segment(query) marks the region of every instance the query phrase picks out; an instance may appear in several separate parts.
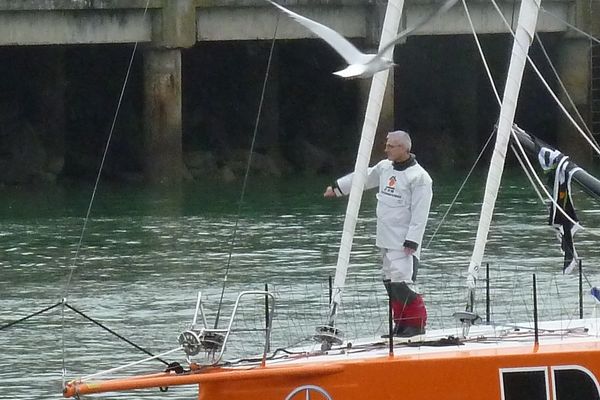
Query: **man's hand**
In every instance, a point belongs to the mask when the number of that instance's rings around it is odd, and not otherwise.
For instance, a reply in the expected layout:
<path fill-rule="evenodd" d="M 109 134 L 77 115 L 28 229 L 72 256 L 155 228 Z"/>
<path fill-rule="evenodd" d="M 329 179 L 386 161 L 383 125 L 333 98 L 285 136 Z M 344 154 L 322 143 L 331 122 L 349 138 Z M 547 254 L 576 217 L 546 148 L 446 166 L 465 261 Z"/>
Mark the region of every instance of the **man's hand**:
<path fill-rule="evenodd" d="M 332 187 L 333 186 L 328 186 L 325 191 L 323 195 L 324 197 L 329 198 L 333 197 L 337 197 Z"/>
<path fill-rule="evenodd" d="M 418 243 L 415 242 L 411 240 L 406 239 L 403 244 L 403 250 L 406 256 L 412 256 L 416 251 L 418 247 Z"/>

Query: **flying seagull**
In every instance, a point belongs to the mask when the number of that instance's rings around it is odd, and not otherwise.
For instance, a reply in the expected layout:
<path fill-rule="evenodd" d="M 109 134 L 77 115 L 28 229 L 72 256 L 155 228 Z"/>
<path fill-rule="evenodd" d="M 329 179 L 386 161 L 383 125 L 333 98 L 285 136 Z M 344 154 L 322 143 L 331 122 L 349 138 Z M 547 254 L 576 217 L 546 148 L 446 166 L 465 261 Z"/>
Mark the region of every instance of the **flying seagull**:
<path fill-rule="evenodd" d="M 370 77 L 376 73 L 394 66 L 393 60 L 389 59 L 386 53 L 394 46 L 402 41 L 408 35 L 428 22 L 434 17 L 443 13 L 450 9 L 459 0 L 448 0 L 437 10 L 414 26 L 401 32 L 393 39 L 379 50 L 377 54 L 366 54 L 361 52 L 350 42 L 340 34 L 334 30 L 326 26 L 289 10 L 271 0 L 266 0 L 329 44 L 333 49 L 341 55 L 348 64 L 347 67 L 339 71 L 333 73 L 343 78 L 366 78 Z"/>

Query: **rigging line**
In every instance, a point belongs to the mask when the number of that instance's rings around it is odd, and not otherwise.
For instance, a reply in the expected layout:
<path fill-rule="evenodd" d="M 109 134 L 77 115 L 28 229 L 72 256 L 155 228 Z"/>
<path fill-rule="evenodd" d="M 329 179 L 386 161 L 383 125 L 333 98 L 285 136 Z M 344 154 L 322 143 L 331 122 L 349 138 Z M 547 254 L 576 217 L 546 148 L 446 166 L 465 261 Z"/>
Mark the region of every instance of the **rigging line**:
<path fill-rule="evenodd" d="M 62 304 L 62 300 L 61 302 L 57 302 L 56 304 L 49 306 L 41 310 L 31 314 L 27 316 L 14 321 L 2 326 L 0 326 L 0 331 L 25 321 L 35 316 L 39 315 L 56 307 Z"/>
<path fill-rule="evenodd" d="M 484 67 L 497 101 L 499 106 L 501 105 L 501 100 L 497 89 L 492 76 L 490 68 L 484 53 L 476 31 L 468 8 L 465 0 L 462 0 L 463 7 L 465 11 L 470 27 L 472 32 Z"/>
<path fill-rule="evenodd" d="M 267 360 L 292 359 L 300 357 L 305 357 L 309 354 L 305 351 L 297 352 L 290 351 L 285 348 L 278 348 L 271 353 L 266 359 Z M 229 366 L 233 366 L 241 364 L 261 362 L 263 358 L 261 356 L 256 358 L 243 358 L 237 359 L 233 361 L 225 361 L 218 365 Z M 276 358 L 279 352 L 285 353 L 285 355 L 282 355 Z M 313 339 L 311 337 L 306 339 Z"/>
<path fill-rule="evenodd" d="M 559 74 L 551 60 L 544 46 L 538 33 L 536 31 L 535 36 L 539 45 L 561 88 L 565 94 L 568 100 L 570 105 L 579 118 L 581 123 L 589 137 L 593 140 L 596 146 L 600 147 L 600 146 L 593 136 L 583 117 L 578 110 L 575 104 L 565 86 Z"/>
<path fill-rule="evenodd" d="M 389 5 L 395 9 L 400 11 L 400 7 L 397 6 L 396 3 L 391 3 L 391 4 L 386 0 L 376 0 L 374 3 L 374 5 L 378 6 L 382 6 L 386 7 Z"/>
<path fill-rule="evenodd" d="M 529 64 L 533 69 L 536 73 L 542 83 L 561 110 L 575 128 L 591 146 L 595 150 L 598 155 L 600 155 L 600 148 L 592 142 L 566 109 L 562 103 L 544 78 L 540 71 L 527 52 L 525 52 Z M 495 0 L 490 0 L 506 26 L 513 37 L 515 37 L 515 34 L 510 27 L 507 20 L 503 15 L 498 6 Z M 515 43 L 520 46 L 520 42 L 519 44 L 516 40 Z"/>
<path fill-rule="evenodd" d="M 471 168 L 462 184 L 445 213 L 428 242 L 425 249 L 428 249 L 435 236 L 444 222 L 447 216 L 451 210 L 461 192 L 482 156 L 495 132 L 495 129 L 492 131 L 474 163 Z M 500 106 L 501 101 L 496 87 L 493 80 L 490 69 L 484 54 L 469 11 L 465 0 L 461 0 L 469 23 L 480 55 L 490 83 L 498 103 Z"/>
<path fill-rule="evenodd" d="M 512 4 L 511 21 L 511 28 L 514 27 L 515 14 L 516 8 L 516 0 L 513 0 Z"/>
<path fill-rule="evenodd" d="M 552 203 L 570 222 L 579 227 L 583 230 L 585 228 L 579 224 L 580 223 L 572 219 L 550 194 L 535 171 L 535 170 L 529 159 L 526 155 L 525 151 L 518 139 L 515 132 L 514 126 L 511 130 L 511 134 L 513 139 L 520 151 L 530 171 L 535 178 L 539 186 L 548 198 Z"/>
<path fill-rule="evenodd" d="M 65 307 L 70 283 L 76 266 L 75 264 L 79 255 L 91 210 L 108 151 L 124 95 L 124 92 L 128 82 L 133 62 L 138 46 L 137 40 L 134 45 L 120 94 L 103 154 L 86 214 L 76 249 L 75 255 L 73 256 L 68 277 L 63 290 L 63 295 L 61 311 L 61 332 L 62 354 L 62 372 L 63 388 L 65 384 L 66 369 L 65 358 L 65 325 L 64 321 Z M 142 18 L 145 19 L 149 6 L 150 0 L 147 0 L 143 12 Z"/>
<path fill-rule="evenodd" d="M 513 126 L 511 133 L 513 138 L 521 152 L 532 174 L 536 179 L 540 188 L 543 190 L 547 197 L 567 219 L 577 226 L 579 226 L 584 229 L 581 225 L 573 220 L 553 198 L 546 189 L 536 173 L 519 141 L 516 137 Z M 565 114 L 593 148 L 600 154 L 600 150 L 598 150 L 581 129 L 564 107 L 546 81 L 537 67 L 533 62 L 528 53 L 525 52 L 528 61 L 540 79 L 559 106 Z M 491 0 L 494 7 L 513 37 L 515 37 L 515 35 L 498 6 L 495 0 Z M 516 40 L 515 43 L 519 43 Z"/>
<path fill-rule="evenodd" d="M 594 287 L 591 282 L 588 276 L 584 270 L 582 270 L 582 275 L 585 279 L 587 283 L 590 288 L 590 289 Z"/>
<path fill-rule="evenodd" d="M 89 379 L 119 371 L 136 365 L 139 365 L 148 361 L 151 361 L 155 359 L 159 359 L 160 360 L 159 356 L 164 356 L 180 350 L 183 348 L 180 345 L 179 347 L 166 351 L 157 355 L 133 362 L 117 367 L 85 376 L 75 381 L 78 382 L 83 382 Z"/>
<path fill-rule="evenodd" d="M 497 89 L 490 71 L 489 66 L 484 54 L 473 23 L 465 0 L 462 0 L 466 15 L 468 20 L 476 42 L 482 61 L 487 73 L 490 84 L 494 92 L 497 101 L 499 106 L 501 105 L 501 100 Z M 544 200 L 539 191 L 533 182 L 531 177 L 529 173 L 525 168 L 521 159 L 516 152 L 514 146 L 510 145 L 517 158 L 519 162 L 523 168 L 531 183 L 543 204 Z M 513 10 L 513 20 L 511 24 L 514 23 L 514 8 Z M 514 7 L 514 1 L 512 6 Z"/>
<path fill-rule="evenodd" d="M 477 158 L 471 167 L 471 168 L 454 197 L 444 214 L 440 222 L 425 247 L 425 249 L 429 249 L 431 243 L 442 225 L 462 191 L 478 163 L 482 157 L 485 151 L 496 131 L 496 129 L 493 129 L 487 140 L 479 154 Z"/>
<path fill-rule="evenodd" d="M 493 129 L 482 149 L 452 201 L 425 247 L 425 249 L 428 249 L 439 230 L 445 221 L 446 218 L 475 168 L 495 133 L 495 129 Z M 477 34 L 465 0 L 462 0 L 463 7 L 465 11 L 472 32 L 483 64 L 491 86 L 493 90 L 499 106 L 501 105 L 501 101 L 488 64 L 484 54 Z"/>
<path fill-rule="evenodd" d="M 107 140 L 103 153 L 90 200 L 79 239 L 75 254 L 73 257 L 68 278 L 64 290 L 64 297 L 67 298 L 68 288 L 74 271 L 77 267 L 75 264 L 79 255 L 87 225 L 101 176 L 114 131 L 124 95 L 125 90 L 127 86 L 138 45 L 136 40 L 131 54 L 123 84 L 120 93 Z M 147 0 L 143 14 L 143 19 L 146 16 L 150 0 Z"/>
<path fill-rule="evenodd" d="M 529 56 L 527 58 L 530 64 L 544 85 L 559 107 L 563 113 L 568 119 L 576 129 L 590 145 L 599 156 L 600 154 L 600 147 L 593 143 L 583 130 L 570 114 L 546 81 L 537 67 L 533 62 Z"/>
<path fill-rule="evenodd" d="M 382 54 L 388 51 L 397 44 L 404 40 L 406 40 L 405 37 L 429 23 L 433 19 L 442 15 L 447 12 L 455 5 L 458 0 L 445 0 L 438 9 L 436 9 L 426 16 L 418 21 L 414 26 L 405 29 L 397 34 L 391 42 L 387 43 L 380 49 L 379 49 L 378 53 Z M 398 7 L 393 7 L 399 10 L 401 9 Z"/>
<path fill-rule="evenodd" d="M 225 289 L 230 269 L 233 250 L 235 245 L 235 239 L 237 234 L 242 207 L 245 195 L 250 168 L 260 120 L 260 116 L 262 111 L 267 84 L 269 76 L 272 59 L 277 33 L 280 16 L 280 13 L 278 13 L 268 59 L 260 97 L 259 105 L 255 121 L 252 139 L 249 151 L 248 159 L 242 186 L 235 223 L 232 234 L 229 250 L 228 258 L 221 292 L 214 327 L 216 329 L 218 325 L 220 315 L 223 301 Z"/>
<path fill-rule="evenodd" d="M 569 312 L 568 305 L 564 301 L 561 295 L 558 279 L 557 280 L 555 275 L 552 279 L 551 285 L 553 284 L 556 291 L 556 298 L 558 298 L 558 308 L 561 314 L 561 320 L 566 320 L 570 325 L 575 319 L 579 319 L 577 314 L 575 318 L 576 311 L 574 309 L 570 314 Z M 562 337 L 562 332 L 561 335 Z"/>
<path fill-rule="evenodd" d="M 593 35 L 586 32 L 580 29 L 575 26 L 564 20 L 547 10 L 542 6 L 541 5 L 540 10 L 572 29 L 584 36 L 597 43 L 600 44 L 600 39 L 595 38 Z"/>
<path fill-rule="evenodd" d="M 558 279 L 556 279 L 556 275 L 552 275 L 550 283 L 550 287 L 549 291 L 551 296 L 553 296 L 552 289 L 555 289 L 555 291 L 553 299 L 558 299 L 557 303 L 558 305 L 558 309 L 560 312 L 560 320 L 565 320 L 564 315 L 567 315 L 566 319 L 568 319 L 570 323 L 572 320 L 569 314 L 563 301 L 559 287 Z"/>
<path fill-rule="evenodd" d="M 512 142 L 510 146 L 512 151 L 522 168 L 535 191 L 542 204 L 546 205 L 545 201 L 546 201 L 537 187 L 537 185 L 534 181 L 529 170 L 526 166 L 522 158 L 521 154 L 518 153 L 513 143 L 512 145 Z"/>
<path fill-rule="evenodd" d="M 147 350 L 138 345 L 109 328 L 101 323 L 90 317 L 84 313 L 71 306 L 67 303 L 64 303 L 64 306 L 68 308 L 96 325 L 110 333 L 148 355 L 155 358 L 166 365 L 170 365 L 168 362 L 156 356 Z"/>

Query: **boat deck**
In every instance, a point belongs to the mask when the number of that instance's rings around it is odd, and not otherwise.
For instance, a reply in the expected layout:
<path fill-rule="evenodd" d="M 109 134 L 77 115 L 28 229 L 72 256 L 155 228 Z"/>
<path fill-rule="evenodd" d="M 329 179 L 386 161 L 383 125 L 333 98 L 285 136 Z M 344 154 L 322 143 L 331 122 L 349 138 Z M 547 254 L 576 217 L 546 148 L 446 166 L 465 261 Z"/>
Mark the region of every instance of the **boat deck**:
<path fill-rule="evenodd" d="M 461 338 L 463 329 L 441 329 L 428 331 L 425 335 L 421 335 L 410 338 L 394 338 L 393 357 L 427 357 L 432 355 L 438 357 L 445 353 L 450 357 L 455 357 L 457 353 L 468 354 L 489 352 L 495 354 L 499 351 L 506 352 L 538 352 L 550 347 L 555 351 L 560 351 L 561 345 L 568 343 L 569 349 L 564 351 L 572 351 L 574 345 L 580 344 L 582 348 L 590 346 L 600 348 L 600 337 L 599 322 L 596 318 L 583 320 L 557 321 L 546 321 L 538 325 L 538 346 L 535 345 L 535 331 L 531 322 L 508 326 L 475 325 L 470 328 L 467 337 Z M 346 342 L 327 351 L 320 351 L 320 343 L 298 348 L 286 349 L 286 353 L 273 356 L 266 361 L 266 365 L 317 363 L 330 361 L 351 360 L 390 356 L 389 339 L 362 339 Z M 248 367 L 260 364 L 258 356 L 254 361 L 230 360 L 225 364 L 237 367 Z"/>

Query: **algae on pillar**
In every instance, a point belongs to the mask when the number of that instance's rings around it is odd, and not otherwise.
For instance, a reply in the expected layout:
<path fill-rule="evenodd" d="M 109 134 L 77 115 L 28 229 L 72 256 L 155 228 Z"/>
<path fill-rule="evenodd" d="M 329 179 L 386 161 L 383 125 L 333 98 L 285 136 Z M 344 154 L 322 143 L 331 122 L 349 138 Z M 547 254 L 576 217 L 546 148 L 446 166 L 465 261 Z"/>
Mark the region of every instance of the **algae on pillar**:
<path fill-rule="evenodd" d="M 182 158 L 182 132 L 181 61 L 181 53 L 179 49 L 150 49 L 144 53 L 144 85 L 145 99 L 144 110 L 145 130 L 144 153 L 144 174 L 148 182 L 165 184 L 181 182 L 184 170 Z"/>
<path fill-rule="evenodd" d="M 144 53 L 144 108 L 145 130 L 144 157 L 144 174 L 148 182 L 165 184 L 178 183 L 187 175 L 183 161 L 182 138 L 182 89 L 181 48 L 193 47 L 196 39 L 195 8 L 192 0 L 164 0 L 161 17 L 161 37 L 154 38 L 153 43 L 155 47 L 146 49 Z"/>

